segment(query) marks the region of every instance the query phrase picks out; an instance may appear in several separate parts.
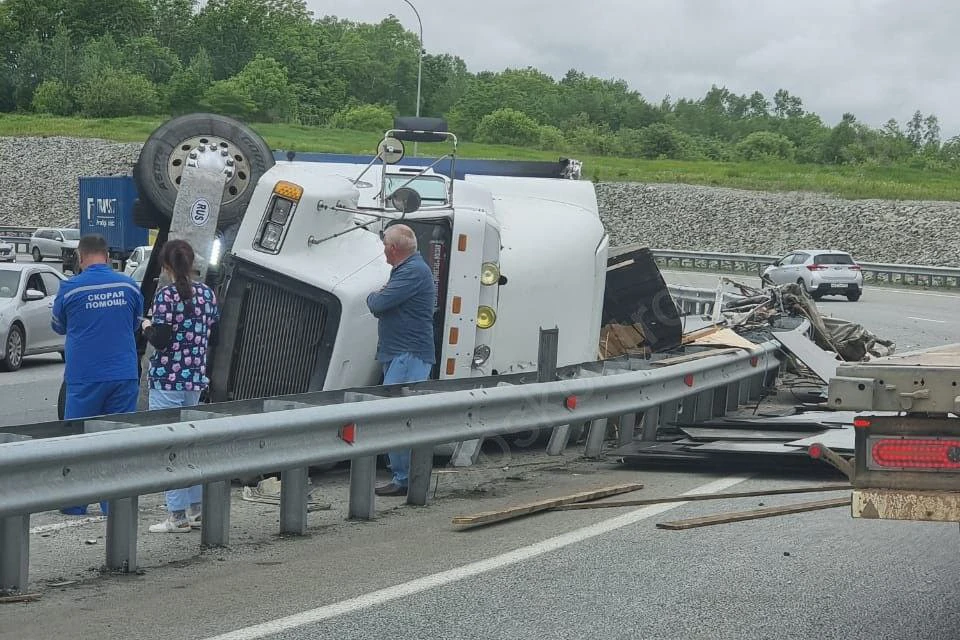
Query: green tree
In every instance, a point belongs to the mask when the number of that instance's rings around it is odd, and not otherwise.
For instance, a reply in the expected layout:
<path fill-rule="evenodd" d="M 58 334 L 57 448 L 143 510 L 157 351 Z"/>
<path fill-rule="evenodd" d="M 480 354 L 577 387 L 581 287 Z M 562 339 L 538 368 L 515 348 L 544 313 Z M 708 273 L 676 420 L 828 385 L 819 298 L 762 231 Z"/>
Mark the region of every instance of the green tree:
<path fill-rule="evenodd" d="M 497 144 L 526 145 L 536 145 L 539 141 L 541 132 L 540 125 L 530 116 L 520 111 L 510 108 L 502 108 L 484 116 L 477 127 L 475 139 L 479 142 Z"/>
<path fill-rule="evenodd" d="M 99 75 L 85 79 L 78 88 L 76 94 L 77 101 L 84 116 L 98 118 L 106 118 L 159 113 L 159 101 L 155 86 L 145 77 L 128 71 L 115 69 L 106 71 Z"/>
<path fill-rule="evenodd" d="M 70 115 L 75 111 L 70 89 L 59 80 L 46 80 L 38 86 L 33 96 L 32 107 L 35 112 L 64 116 Z"/>

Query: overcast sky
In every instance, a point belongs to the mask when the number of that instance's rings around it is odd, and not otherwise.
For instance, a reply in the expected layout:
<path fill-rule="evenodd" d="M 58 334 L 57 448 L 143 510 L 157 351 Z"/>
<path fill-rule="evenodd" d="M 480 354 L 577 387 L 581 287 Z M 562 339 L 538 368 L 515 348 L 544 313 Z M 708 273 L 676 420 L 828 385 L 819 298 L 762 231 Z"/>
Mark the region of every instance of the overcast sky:
<path fill-rule="evenodd" d="M 621 78 L 651 102 L 658 103 L 665 95 L 700 99 L 713 83 L 744 95 L 760 89 L 769 100 L 779 87 L 803 98 L 804 108 L 817 113 L 831 126 L 848 110 L 860 120 L 877 128 L 892 117 L 902 124 L 916 111 L 939 116 L 943 140 L 960 133 L 960 54 L 953 43 L 960 27 L 960 3 L 941 0 L 635 0 L 411 0 L 422 16 L 425 47 L 429 53 L 451 53 L 463 58 L 471 72 L 533 66 L 559 79 L 570 67 L 603 78 Z M 316 19 L 325 15 L 375 23 L 392 13 L 413 33 L 419 32 L 415 14 L 403 0 L 306 0 Z"/>

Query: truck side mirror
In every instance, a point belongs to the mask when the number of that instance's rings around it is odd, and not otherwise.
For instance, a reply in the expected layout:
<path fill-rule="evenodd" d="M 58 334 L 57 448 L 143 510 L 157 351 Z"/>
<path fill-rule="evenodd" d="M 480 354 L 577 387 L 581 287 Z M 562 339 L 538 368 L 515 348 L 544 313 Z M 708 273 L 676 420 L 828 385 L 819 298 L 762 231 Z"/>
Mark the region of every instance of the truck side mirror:
<path fill-rule="evenodd" d="M 404 214 L 415 212 L 419 209 L 421 202 L 420 194 L 414 189 L 407 187 L 400 187 L 390 195 L 390 201 L 394 208 Z"/>

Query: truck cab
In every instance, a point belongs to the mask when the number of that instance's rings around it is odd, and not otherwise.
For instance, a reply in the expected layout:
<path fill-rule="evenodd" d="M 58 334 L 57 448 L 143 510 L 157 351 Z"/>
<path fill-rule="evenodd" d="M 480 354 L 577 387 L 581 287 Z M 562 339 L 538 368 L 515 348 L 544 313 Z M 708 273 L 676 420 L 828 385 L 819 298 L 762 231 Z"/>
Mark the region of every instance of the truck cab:
<path fill-rule="evenodd" d="M 488 168 L 485 175 L 456 172 L 456 138 L 428 119 L 420 119 L 416 127 L 386 132 L 374 159 L 279 160 L 260 177 L 222 263 L 220 346 L 211 352 L 211 402 L 379 384 L 381 371 L 376 361 L 377 321 L 366 307 L 366 296 L 386 283 L 391 271 L 383 255 L 382 232 L 391 224 L 404 223 L 416 232 L 419 251 L 433 272 L 438 297 L 433 324 L 437 356 L 432 378 L 483 376 L 537 369 L 538 329 L 558 327 L 560 338 L 558 365 L 585 362 L 597 358 L 609 239 L 600 220 L 594 187 L 591 182 L 561 178 L 563 167 L 556 165 L 557 177 L 527 176 L 508 163 Z M 403 140 L 450 142 L 454 152 L 427 165 L 403 163 Z"/>

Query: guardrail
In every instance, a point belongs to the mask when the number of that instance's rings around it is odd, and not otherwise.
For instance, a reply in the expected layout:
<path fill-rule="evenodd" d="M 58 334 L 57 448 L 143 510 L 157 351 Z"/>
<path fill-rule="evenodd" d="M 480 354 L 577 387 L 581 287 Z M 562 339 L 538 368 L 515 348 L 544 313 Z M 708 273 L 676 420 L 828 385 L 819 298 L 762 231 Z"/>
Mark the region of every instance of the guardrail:
<path fill-rule="evenodd" d="M 15 252 L 20 253 L 29 253 L 29 240 L 37 228 L 33 227 L 0 226 L 0 240 L 8 242 L 15 246 Z"/>
<path fill-rule="evenodd" d="M 29 435 L 0 434 L 0 475 L 0 591 L 25 589 L 28 581 L 29 520 L 32 513 L 107 500 L 106 567 L 111 570 L 135 571 L 139 495 L 202 483 L 204 507 L 201 546 L 228 545 L 231 479 L 281 470 L 280 533 L 306 533 L 308 468 L 350 460 L 349 518 L 373 519 L 376 455 L 392 450 L 412 449 L 408 504 L 427 504 L 434 446 L 544 428 L 553 429 L 547 453 L 562 454 L 570 428 L 589 423 L 583 455 L 601 457 L 609 418 L 620 418 L 620 444 L 636 438 L 655 440 L 660 426 L 680 419 L 707 419 L 760 398 L 779 370 L 778 343 L 772 339 L 753 350 L 740 350 L 672 364 L 665 360 L 629 356 L 556 369 L 557 330 L 541 331 L 539 371 L 508 382 L 502 377 L 441 381 L 311 394 L 112 416 L 107 420 L 82 420 L 79 434 L 32 440 Z"/>
<path fill-rule="evenodd" d="M 783 257 L 782 255 L 769 255 L 735 254 L 656 249 L 652 251 L 657 262 L 660 267 L 722 272 L 755 276 L 759 276 L 764 268 Z M 931 266 L 859 262 L 866 283 L 883 284 L 896 284 L 906 286 L 918 286 L 934 288 L 960 288 L 960 268 Z"/>

